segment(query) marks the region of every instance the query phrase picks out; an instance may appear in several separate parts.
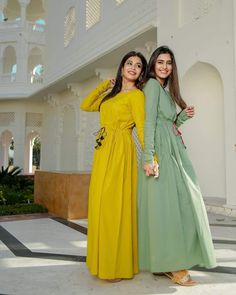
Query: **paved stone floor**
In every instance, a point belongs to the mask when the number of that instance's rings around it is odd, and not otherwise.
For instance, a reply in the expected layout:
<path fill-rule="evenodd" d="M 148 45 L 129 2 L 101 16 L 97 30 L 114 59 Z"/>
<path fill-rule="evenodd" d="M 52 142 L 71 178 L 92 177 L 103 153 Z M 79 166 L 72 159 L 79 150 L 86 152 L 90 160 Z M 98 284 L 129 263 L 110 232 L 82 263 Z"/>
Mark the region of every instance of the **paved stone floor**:
<path fill-rule="evenodd" d="M 83 295 L 118 294 L 127 295 L 131 294 L 140 295 L 170 294 L 219 295 L 236 295 L 236 217 L 231 217 L 209 213 L 209 219 L 218 263 L 218 267 L 210 271 L 203 269 L 195 269 L 191 271 L 192 277 L 200 283 L 194 287 L 182 287 L 174 284 L 165 277 L 156 277 L 149 273 L 141 272 L 131 280 L 124 280 L 118 283 L 110 283 L 91 277 L 85 265 L 87 220 L 74 220 L 70 222 L 50 215 L 34 215 L 0 218 L 0 295 L 74 295 L 78 294 Z"/>

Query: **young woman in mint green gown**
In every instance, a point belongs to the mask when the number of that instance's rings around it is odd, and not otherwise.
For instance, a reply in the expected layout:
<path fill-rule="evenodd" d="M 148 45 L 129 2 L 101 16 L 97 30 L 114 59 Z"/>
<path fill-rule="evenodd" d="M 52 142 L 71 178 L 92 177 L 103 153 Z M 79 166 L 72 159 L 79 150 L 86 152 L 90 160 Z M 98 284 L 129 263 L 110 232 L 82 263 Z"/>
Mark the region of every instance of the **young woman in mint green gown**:
<path fill-rule="evenodd" d="M 194 116 L 194 107 L 188 107 L 181 97 L 179 89 L 177 69 L 173 52 L 167 46 L 161 46 L 154 51 L 150 59 L 148 67 L 148 80 L 144 88 L 146 100 L 146 116 L 144 128 L 144 149 L 139 173 L 138 192 L 139 256 L 139 269 L 156 273 L 163 273 L 176 283 L 189 286 L 196 283 L 191 278 L 187 270 L 197 265 L 212 269 L 216 264 L 214 250 L 207 215 L 198 182 L 178 128 L 186 120 Z M 177 116 L 176 109 L 177 104 L 181 109 L 181 111 Z M 168 86 L 169 91 L 165 88 Z"/>

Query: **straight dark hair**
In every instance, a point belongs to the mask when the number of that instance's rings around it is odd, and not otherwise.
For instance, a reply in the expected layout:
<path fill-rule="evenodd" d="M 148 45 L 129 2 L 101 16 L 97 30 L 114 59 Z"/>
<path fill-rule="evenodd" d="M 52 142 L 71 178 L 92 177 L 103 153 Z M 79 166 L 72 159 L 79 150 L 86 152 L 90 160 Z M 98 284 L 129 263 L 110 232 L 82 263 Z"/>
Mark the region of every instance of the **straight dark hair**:
<path fill-rule="evenodd" d="M 113 97 L 121 91 L 122 87 L 122 70 L 126 61 L 131 57 L 135 57 L 136 56 L 140 58 L 142 63 L 142 69 L 141 73 L 139 77 L 135 82 L 135 86 L 139 89 L 143 89 L 142 88 L 146 79 L 147 69 L 147 62 L 145 58 L 140 52 L 132 51 L 128 53 L 123 57 L 119 66 L 115 80 L 115 84 L 111 91 L 105 96 L 101 103 Z"/>
<path fill-rule="evenodd" d="M 152 78 L 156 79 L 155 66 L 157 59 L 160 54 L 164 54 L 168 53 L 170 55 L 172 62 L 172 72 L 170 76 L 166 79 L 163 86 L 166 87 L 168 84 L 170 94 L 175 103 L 179 106 L 182 110 L 186 108 L 187 106 L 186 102 L 183 99 L 180 93 L 179 83 L 177 67 L 174 55 L 172 51 L 169 47 L 165 46 L 160 46 L 153 52 L 150 58 L 148 65 L 148 70 L 147 77 L 146 81 Z"/>

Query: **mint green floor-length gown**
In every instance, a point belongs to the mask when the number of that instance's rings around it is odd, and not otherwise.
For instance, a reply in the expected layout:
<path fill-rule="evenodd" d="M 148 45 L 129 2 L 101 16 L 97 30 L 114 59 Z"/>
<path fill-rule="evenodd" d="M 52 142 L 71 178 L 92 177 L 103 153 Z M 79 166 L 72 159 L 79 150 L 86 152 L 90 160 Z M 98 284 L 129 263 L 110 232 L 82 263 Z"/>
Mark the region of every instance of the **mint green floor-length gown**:
<path fill-rule="evenodd" d="M 188 118 L 184 110 L 177 116 L 175 104 L 167 91 L 161 87 L 160 83 L 154 79 L 150 79 L 147 83 L 144 89 L 146 100 L 146 117 L 144 133 L 144 149 L 139 170 L 138 193 L 138 220 L 139 230 L 138 234 L 139 250 L 139 269 L 154 272 L 159 272 L 176 271 L 190 268 L 197 265 L 212 268 L 216 266 L 214 250 L 207 216 L 199 185 L 193 168 L 191 162 L 188 157 L 187 152 L 177 128 Z M 154 152 L 158 155 L 160 173 L 158 178 L 150 177 L 145 176 L 142 163 L 152 163 Z M 176 127 L 172 124 L 176 122 Z"/>

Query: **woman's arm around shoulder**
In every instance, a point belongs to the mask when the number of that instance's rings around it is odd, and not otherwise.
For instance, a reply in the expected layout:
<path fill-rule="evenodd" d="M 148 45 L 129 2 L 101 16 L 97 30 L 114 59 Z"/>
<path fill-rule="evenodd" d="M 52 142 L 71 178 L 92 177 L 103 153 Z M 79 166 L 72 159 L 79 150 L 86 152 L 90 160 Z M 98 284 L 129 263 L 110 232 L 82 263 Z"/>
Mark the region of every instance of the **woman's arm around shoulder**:
<path fill-rule="evenodd" d="M 193 106 L 189 106 L 187 107 L 180 112 L 177 116 L 175 123 L 178 129 L 178 127 L 179 127 L 187 120 L 194 117 L 195 113 L 194 108 Z"/>
<path fill-rule="evenodd" d="M 110 88 L 111 88 L 111 81 L 109 80 L 105 80 L 102 82 L 92 91 L 84 98 L 80 105 L 80 108 L 85 111 L 94 112 L 99 111 L 99 108 L 102 101 L 104 97 L 106 91 Z"/>

